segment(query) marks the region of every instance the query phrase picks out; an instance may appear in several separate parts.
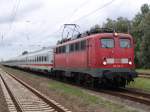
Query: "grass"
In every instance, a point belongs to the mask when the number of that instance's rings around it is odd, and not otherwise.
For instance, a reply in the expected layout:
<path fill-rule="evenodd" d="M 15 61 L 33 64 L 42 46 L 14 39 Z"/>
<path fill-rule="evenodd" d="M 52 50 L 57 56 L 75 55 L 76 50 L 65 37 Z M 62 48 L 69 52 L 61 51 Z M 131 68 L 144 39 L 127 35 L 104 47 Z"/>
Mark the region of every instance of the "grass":
<path fill-rule="evenodd" d="M 145 90 L 150 92 L 150 79 L 142 78 L 136 78 L 135 81 L 129 84 L 129 87 L 141 89 Z"/>
<path fill-rule="evenodd" d="M 137 69 L 135 70 L 139 73 L 145 73 L 150 74 L 150 69 Z"/>
<path fill-rule="evenodd" d="M 97 106 L 99 108 L 103 108 L 107 109 L 111 112 L 138 112 L 138 111 L 131 109 L 130 109 L 126 106 L 119 104 L 113 103 L 99 96 L 93 95 L 84 90 L 83 90 L 79 88 L 75 87 L 59 82 L 52 81 L 49 85 L 50 89 L 51 89 L 55 91 L 61 92 L 63 94 L 68 95 L 66 96 L 70 97 L 68 96 L 75 97 L 75 99 L 78 99 L 83 102 L 87 104 L 86 105 L 90 106 L 94 105 L 92 106 Z"/>

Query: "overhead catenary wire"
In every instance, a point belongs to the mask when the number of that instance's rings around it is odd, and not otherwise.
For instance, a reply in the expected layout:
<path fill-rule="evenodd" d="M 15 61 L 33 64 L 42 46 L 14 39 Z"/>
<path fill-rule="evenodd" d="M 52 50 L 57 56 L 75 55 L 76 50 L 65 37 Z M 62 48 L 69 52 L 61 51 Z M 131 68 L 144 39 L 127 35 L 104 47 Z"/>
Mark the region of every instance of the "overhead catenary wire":
<path fill-rule="evenodd" d="M 112 1 L 108 2 L 102 6 L 101 6 L 98 8 L 92 11 L 87 14 L 82 16 L 76 20 L 73 21 L 73 23 L 78 21 L 93 14 L 100 10 L 101 10 L 106 7 L 113 3 L 113 2 L 117 0 L 110 0 Z"/>
<path fill-rule="evenodd" d="M 90 0 L 86 0 L 80 4 L 77 8 L 75 8 L 67 21 L 70 21 L 75 14 L 77 11 L 78 13 L 78 10 L 85 6 Z"/>
<path fill-rule="evenodd" d="M 67 20 L 67 22 L 71 20 L 71 19 L 77 11 L 87 4 L 90 0 L 86 0 L 84 1 L 80 4 L 79 4 L 77 8 L 74 9 L 69 18 L 62 22 L 64 24 L 58 25 L 56 25 L 60 27 L 55 31 L 48 35 L 50 36 L 54 36 L 54 34 L 58 33 L 63 27 L 66 22 Z"/>
<path fill-rule="evenodd" d="M 102 6 L 98 8 L 83 16 L 74 21 L 71 22 L 73 23 L 82 19 L 93 14 L 98 11 L 101 10 L 106 7 L 113 3 L 113 2 L 117 0 L 112 0 L 108 2 Z M 74 13 L 78 11 L 79 7 L 78 7 L 73 11 Z M 79 6 L 84 6 L 82 5 L 86 2 L 87 3 L 87 1 L 86 1 L 84 2 L 82 2 L 84 3 Z M 61 24 L 59 29 L 62 28 L 63 24 L 62 26 Z M 53 35 L 55 32 L 52 33 L 52 34 Z M 71 16 L 70 20 L 72 18 Z M 57 29 L 56 33 L 58 31 Z M 51 35 L 51 34 L 50 33 L 50 35 Z"/>

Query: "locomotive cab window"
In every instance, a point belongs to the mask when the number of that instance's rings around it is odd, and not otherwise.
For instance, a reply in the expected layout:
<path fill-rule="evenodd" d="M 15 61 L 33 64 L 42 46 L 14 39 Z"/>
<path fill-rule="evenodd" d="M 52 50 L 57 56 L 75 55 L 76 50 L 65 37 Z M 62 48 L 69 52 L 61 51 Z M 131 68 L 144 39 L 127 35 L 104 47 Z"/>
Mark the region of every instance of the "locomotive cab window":
<path fill-rule="evenodd" d="M 131 46 L 131 40 L 127 38 L 121 38 L 120 41 L 120 47 L 123 48 L 130 48 Z"/>
<path fill-rule="evenodd" d="M 104 39 L 101 39 L 100 41 L 102 49 L 103 48 L 114 48 L 114 39 L 108 38 Z"/>

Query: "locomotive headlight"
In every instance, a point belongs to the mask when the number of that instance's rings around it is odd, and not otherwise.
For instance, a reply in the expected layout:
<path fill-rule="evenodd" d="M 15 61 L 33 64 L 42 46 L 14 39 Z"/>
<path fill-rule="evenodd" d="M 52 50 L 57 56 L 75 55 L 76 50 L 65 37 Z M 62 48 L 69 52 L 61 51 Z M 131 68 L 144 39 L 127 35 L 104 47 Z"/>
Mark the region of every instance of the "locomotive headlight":
<path fill-rule="evenodd" d="M 103 61 L 103 65 L 106 65 L 108 63 L 105 61 Z"/>
<path fill-rule="evenodd" d="M 113 36 L 114 35 L 116 38 L 118 35 L 118 33 L 114 32 Z"/>
<path fill-rule="evenodd" d="M 132 65 L 132 61 L 127 62 L 130 64 L 128 65 Z"/>

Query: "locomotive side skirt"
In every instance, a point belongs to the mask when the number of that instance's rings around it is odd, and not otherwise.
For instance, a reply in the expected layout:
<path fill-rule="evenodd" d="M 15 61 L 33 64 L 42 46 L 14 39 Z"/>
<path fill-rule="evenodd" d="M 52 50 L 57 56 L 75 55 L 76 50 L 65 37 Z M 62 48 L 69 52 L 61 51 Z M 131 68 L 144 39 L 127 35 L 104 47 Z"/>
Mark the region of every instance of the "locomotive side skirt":
<path fill-rule="evenodd" d="M 89 74 L 93 77 L 97 78 L 101 78 L 106 77 L 104 78 L 112 79 L 116 77 L 122 77 L 126 78 L 129 77 L 133 78 L 137 77 L 137 74 L 134 70 L 126 68 L 107 68 L 109 69 L 103 68 L 97 68 L 99 69 L 95 68 L 96 69 L 90 68 L 84 68 L 86 69 L 80 68 L 56 68 L 52 69 L 55 71 L 56 70 L 61 71 L 68 72 L 72 73 L 70 72 L 76 72 L 85 74 Z"/>

